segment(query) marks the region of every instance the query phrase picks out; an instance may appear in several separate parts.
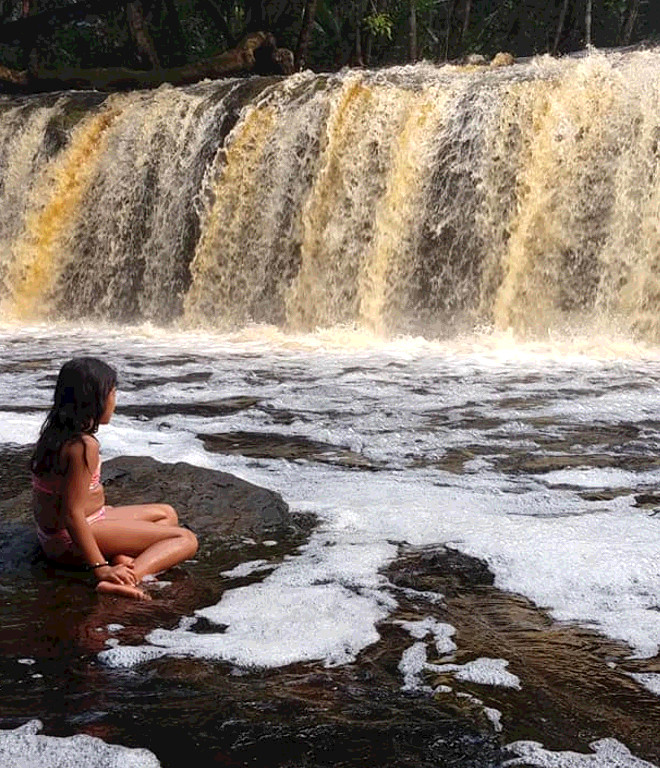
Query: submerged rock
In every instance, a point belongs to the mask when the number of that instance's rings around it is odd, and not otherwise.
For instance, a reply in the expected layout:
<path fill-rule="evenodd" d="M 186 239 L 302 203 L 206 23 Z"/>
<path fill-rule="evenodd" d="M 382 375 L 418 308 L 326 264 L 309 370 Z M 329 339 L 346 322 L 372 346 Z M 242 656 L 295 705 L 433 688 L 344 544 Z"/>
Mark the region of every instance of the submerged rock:
<path fill-rule="evenodd" d="M 304 460 L 358 469 L 378 469 L 379 465 L 371 461 L 366 457 L 347 448 L 333 445 L 298 435 L 282 435 L 274 433 L 240 432 L 235 431 L 230 433 L 199 434 L 198 438 L 202 440 L 207 451 L 228 454 L 235 454 L 257 458 L 283 458 L 291 461 Z"/>

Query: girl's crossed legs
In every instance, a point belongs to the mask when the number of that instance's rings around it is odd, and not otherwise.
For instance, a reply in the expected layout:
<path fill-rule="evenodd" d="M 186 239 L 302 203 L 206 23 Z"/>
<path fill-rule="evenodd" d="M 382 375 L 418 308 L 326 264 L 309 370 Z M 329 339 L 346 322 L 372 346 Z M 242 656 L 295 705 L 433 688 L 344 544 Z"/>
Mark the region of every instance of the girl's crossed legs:
<path fill-rule="evenodd" d="M 157 523 L 163 525 L 178 525 L 178 517 L 176 512 L 173 507 L 167 504 L 153 503 L 155 504 L 149 504 L 118 506 L 105 506 L 105 518 L 110 520 L 133 521 L 137 520 Z"/>
<path fill-rule="evenodd" d="M 105 517 L 94 524 L 92 529 L 97 543 L 101 551 L 109 560 L 130 565 L 138 583 L 147 575 L 165 570 L 194 555 L 198 546 L 196 537 L 189 529 L 179 527 L 176 512 L 171 506 L 164 504 L 150 504 L 116 507 L 106 507 Z M 149 598 L 140 588 L 101 581 L 96 590 L 103 593 L 117 594 L 142 599 Z"/>

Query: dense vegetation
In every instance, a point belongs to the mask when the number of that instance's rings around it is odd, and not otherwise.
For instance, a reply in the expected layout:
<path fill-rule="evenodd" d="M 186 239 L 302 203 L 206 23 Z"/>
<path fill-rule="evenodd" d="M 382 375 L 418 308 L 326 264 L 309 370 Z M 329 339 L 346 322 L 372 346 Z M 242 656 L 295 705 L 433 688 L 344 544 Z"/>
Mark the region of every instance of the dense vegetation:
<path fill-rule="evenodd" d="M 437 61 L 457 59 L 473 52 L 490 56 L 502 49 L 520 57 L 542 52 L 565 53 L 591 45 L 609 47 L 653 40 L 660 26 L 660 11 L 651 0 L 132 0 L 113 4 L 107 0 L 0 0 L 0 63 L 13 68 L 108 67 L 122 65 L 140 68 L 174 67 L 208 57 L 234 46 L 248 32 L 258 30 L 273 32 L 279 45 L 297 53 L 296 64 L 318 70 L 336 69 L 346 65 L 375 66 L 424 59 Z"/>

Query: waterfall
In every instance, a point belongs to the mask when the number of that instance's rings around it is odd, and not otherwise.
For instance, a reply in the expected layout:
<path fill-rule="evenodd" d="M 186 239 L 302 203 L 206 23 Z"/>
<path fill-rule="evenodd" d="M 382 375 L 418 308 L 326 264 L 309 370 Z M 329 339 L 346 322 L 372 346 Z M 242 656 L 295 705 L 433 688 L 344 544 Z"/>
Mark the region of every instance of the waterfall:
<path fill-rule="evenodd" d="M 113 95 L 70 93 L 0 99 L 0 318 L 19 321 L 94 318 L 120 322 L 141 320 L 225 329 L 259 321 L 298 331 L 354 323 L 381 333 L 413 332 L 442 336 L 479 325 L 536 335 L 576 328 L 619 329 L 651 342 L 660 340 L 660 52 L 592 53 L 581 59 L 540 58 L 506 68 L 415 66 L 324 75 L 302 73 L 286 79 L 253 78 Z"/>

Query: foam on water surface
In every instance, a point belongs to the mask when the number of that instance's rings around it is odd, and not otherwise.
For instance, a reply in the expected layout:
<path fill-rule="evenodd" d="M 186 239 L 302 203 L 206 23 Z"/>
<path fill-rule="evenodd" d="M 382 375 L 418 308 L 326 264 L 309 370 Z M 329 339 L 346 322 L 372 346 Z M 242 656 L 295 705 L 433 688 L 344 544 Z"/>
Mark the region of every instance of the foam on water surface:
<path fill-rule="evenodd" d="M 229 570 L 221 572 L 221 575 L 227 578 L 240 578 L 248 576 L 254 573 L 272 569 L 274 566 L 267 561 L 260 558 L 259 560 L 244 562 Z"/>
<path fill-rule="evenodd" d="M 40 735 L 43 726 L 39 720 L 33 720 L 14 730 L 0 730 L 0 764 L 17 768 L 70 768 L 73 764 L 79 768 L 160 768 L 160 763 L 152 752 L 145 749 L 134 749 L 107 743 L 98 738 L 86 735 L 78 735 L 70 737 L 56 737 Z"/>
<path fill-rule="evenodd" d="M 651 692 L 660 697 L 660 673 L 648 672 L 650 673 L 631 673 L 630 675 L 634 680 L 642 685 Z"/>
<path fill-rule="evenodd" d="M 402 689 L 408 691 L 419 691 L 432 692 L 432 689 L 423 682 L 422 674 L 426 666 L 427 660 L 427 647 L 425 643 L 421 642 L 417 642 L 405 650 L 399 663 L 398 668 L 403 677 L 403 682 Z"/>
<path fill-rule="evenodd" d="M 508 661 L 503 659 L 495 659 L 482 657 L 464 664 L 427 664 L 426 669 L 439 673 L 452 673 L 457 680 L 484 685 L 520 689 L 520 681 L 518 677 L 507 671 Z"/>
<path fill-rule="evenodd" d="M 404 630 L 408 631 L 413 638 L 418 639 L 423 639 L 431 635 L 435 644 L 435 650 L 439 656 L 444 656 L 452 653 L 458 648 L 452 638 L 456 631 L 454 627 L 446 623 L 440 622 L 433 617 L 428 617 L 418 621 L 401 622 L 401 626 Z"/>
<path fill-rule="evenodd" d="M 582 754 L 568 751 L 556 752 L 544 749 L 541 744 L 531 741 L 521 741 L 510 744 L 506 747 L 517 756 L 504 762 L 505 768 L 513 768 L 517 766 L 524 768 L 657 768 L 653 764 L 636 757 L 622 744 L 616 740 L 607 738 L 594 742 L 590 746 L 594 750 L 593 754 Z"/>
<path fill-rule="evenodd" d="M 126 452 L 228 471 L 281 492 L 293 511 L 317 514 L 321 524 L 298 555 L 281 563 L 260 583 L 226 591 L 218 605 L 201 608 L 198 614 L 228 628 L 198 636 L 193 625 L 153 632 L 141 650 L 120 646 L 103 653 L 106 662 L 124 666 L 165 654 L 225 659 L 235 664 L 270 666 L 317 658 L 331 665 L 351 660 L 378 637 L 377 625 L 393 608 L 400 593 L 379 571 L 396 557 L 398 542 L 413 546 L 446 545 L 487 562 L 498 587 L 525 595 L 558 619 L 576 621 L 629 644 L 639 657 L 656 654 L 660 636 L 660 575 L 656 567 L 660 521 L 634 506 L 634 494 L 656 489 L 660 472 L 644 463 L 660 443 L 652 417 L 660 373 L 660 361 L 647 349 L 616 358 L 591 358 L 578 343 L 570 355 L 559 345 L 508 346 L 494 338 L 445 343 L 410 338 L 380 343 L 372 336 L 340 332 L 288 338 L 277 331 L 252 329 L 228 337 L 155 331 L 137 335 L 30 329 L 6 331 L 0 338 L 6 370 L 0 371 L 0 400 L 6 409 L 0 422 L 0 444 L 28 444 L 34 440 L 44 414 L 17 412 L 27 407 L 45 407 L 52 396 L 52 375 L 63 360 L 82 350 L 111 360 L 120 370 L 120 404 L 189 403 L 241 396 L 255 397 L 257 406 L 218 417 L 172 415 L 147 419 L 118 415 L 100 434 L 105 459 Z M 218 431 L 301 436 L 359 453 L 378 463 L 379 472 L 362 472 L 303 458 L 291 461 L 207 452 L 199 435 Z M 597 453 L 632 461 L 628 468 L 588 466 L 540 473 L 532 466 L 513 470 L 499 464 L 507 456 L 532 456 L 541 464 L 554 458 L 545 443 L 585 424 L 586 432 L 564 448 L 580 458 L 591 451 L 589 440 L 598 443 Z M 585 500 L 579 492 L 616 487 L 618 496 L 605 502 Z M 622 423 L 639 438 L 609 445 L 607 436 Z M 452 450 L 481 458 L 456 471 L 447 459 Z M 205 382 L 180 380 L 189 372 L 210 374 Z"/>

